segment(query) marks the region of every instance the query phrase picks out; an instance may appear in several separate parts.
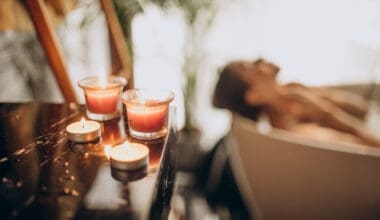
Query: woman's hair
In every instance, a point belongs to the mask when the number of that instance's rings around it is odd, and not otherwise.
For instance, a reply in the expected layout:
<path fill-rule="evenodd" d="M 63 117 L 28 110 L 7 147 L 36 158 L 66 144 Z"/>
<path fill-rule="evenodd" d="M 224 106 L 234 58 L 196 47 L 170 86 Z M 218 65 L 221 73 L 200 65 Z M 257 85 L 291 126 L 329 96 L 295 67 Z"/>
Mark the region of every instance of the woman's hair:
<path fill-rule="evenodd" d="M 255 120 L 257 119 L 261 111 L 261 108 L 257 106 L 251 106 L 246 103 L 244 97 L 246 92 L 250 86 L 246 74 L 250 74 L 250 72 L 243 69 L 242 66 L 248 62 L 243 61 L 229 62 L 221 71 L 219 77 L 214 93 L 213 98 L 213 105 L 218 108 L 224 108 L 241 115 Z"/>

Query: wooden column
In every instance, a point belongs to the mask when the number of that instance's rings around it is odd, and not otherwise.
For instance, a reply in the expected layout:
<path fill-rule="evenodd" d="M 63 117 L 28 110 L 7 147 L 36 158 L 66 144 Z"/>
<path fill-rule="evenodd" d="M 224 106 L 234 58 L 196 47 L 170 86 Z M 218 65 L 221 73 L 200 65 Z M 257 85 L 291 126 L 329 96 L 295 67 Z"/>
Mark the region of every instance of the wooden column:
<path fill-rule="evenodd" d="M 38 36 L 46 55 L 46 56 L 54 74 L 61 91 L 64 97 L 66 102 L 78 102 L 70 80 L 68 76 L 67 68 L 64 63 L 62 53 L 60 48 L 58 42 L 53 26 L 49 17 L 48 12 L 43 0 L 24 0 L 24 1 L 32 20 Z"/>
<path fill-rule="evenodd" d="M 113 74 L 118 74 L 119 72 L 123 75 L 128 79 L 128 83 L 127 88 L 134 88 L 133 77 L 133 71 L 129 49 L 124 37 L 114 6 L 112 0 L 100 0 L 107 22 L 108 30 L 109 30 L 111 50 Z"/>

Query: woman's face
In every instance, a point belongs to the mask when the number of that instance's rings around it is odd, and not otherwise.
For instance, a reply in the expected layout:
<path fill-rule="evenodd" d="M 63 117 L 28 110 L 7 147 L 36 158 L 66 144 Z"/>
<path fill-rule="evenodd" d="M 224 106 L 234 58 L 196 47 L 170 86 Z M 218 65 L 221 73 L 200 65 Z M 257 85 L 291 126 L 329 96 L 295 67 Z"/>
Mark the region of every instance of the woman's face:
<path fill-rule="evenodd" d="M 279 70 L 277 66 L 267 62 L 259 60 L 245 67 L 245 71 L 249 71 L 248 77 L 249 87 L 245 95 L 246 102 L 250 105 L 266 105 L 274 102 L 277 97 L 276 88 L 277 90 L 277 85 L 276 76 Z"/>

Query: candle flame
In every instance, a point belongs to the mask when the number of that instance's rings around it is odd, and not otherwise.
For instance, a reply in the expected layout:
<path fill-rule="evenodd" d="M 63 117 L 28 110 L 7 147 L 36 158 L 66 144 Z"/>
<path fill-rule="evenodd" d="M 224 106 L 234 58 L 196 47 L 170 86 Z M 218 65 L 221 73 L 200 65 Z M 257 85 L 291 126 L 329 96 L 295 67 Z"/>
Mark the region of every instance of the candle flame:
<path fill-rule="evenodd" d="M 130 143 L 127 141 L 125 141 L 123 145 L 125 150 L 128 150 L 130 147 Z"/>
<path fill-rule="evenodd" d="M 83 129 L 85 125 L 85 119 L 83 118 L 81 118 L 81 125 Z"/>
<path fill-rule="evenodd" d="M 104 148 L 104 153 L 107 159 L 110 159 L 111 149 L 112 151 L 112 146 L 110 145 L 106 145 Z"/>
<path fill-rule="evenodd" d="M 99 82 L 98 80 L 99 85 L 101 88 L 105 88 L 106 86 L 106 68 L 104 67 L 100 67 L 100 70 L 98 74 L 98 78 Z"/>
<path fill-rule="evenodd" d="M 84 153 L 83 157 L 84 159 L 88 159 L 90 155 L 89 153 Z"/>
<path fill-rule="evenodd" d="M 147 99 L 147 98 L 146 94 L 142 93 L 139 95 L 139 100 L 140 104 L 145 104 Z"/>

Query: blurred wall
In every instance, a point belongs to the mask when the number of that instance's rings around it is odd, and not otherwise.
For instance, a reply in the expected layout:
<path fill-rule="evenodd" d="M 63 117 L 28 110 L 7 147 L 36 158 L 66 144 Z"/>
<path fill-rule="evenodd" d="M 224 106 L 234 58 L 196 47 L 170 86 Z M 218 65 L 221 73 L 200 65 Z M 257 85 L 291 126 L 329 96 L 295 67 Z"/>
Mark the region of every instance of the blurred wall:
<path fill-rule="evenodd" d="M 282 68 L 278 78 L 283 82 L 297 81 L 312 85 L 319 85 L 349 83 L 369 83 L 375 80 L 380 82 L 380 12 L 380 1 L 368 0 L 325 0 L 315 1 L 293 0 L 243 0 L 227 1 L 219 0 L 219 9 L 213 24 L 205 34 L 202 44 L 202 63 L 198 70 L 198 77 L 199 81 L 196 114 L 198 123 L 205 135 L 203 139 L 206 148 L 210 146 L 229 129 L 230 116 L 226 112 L 214 109 L 211 105 L 211 98 L 217 77 L 218 69 L 230 60 L 239 59 L 255 59 L 259 57 L 263 57 L 278 64 Z M 183 57 L 186 40 L 183 16 L 180 11 L 174 9 L 164 12 L 156 6 L 148 5 L 145 9 L 145 13 L 137 16 L 133 24 L 135 60 L 136 85 L 140 87 L 152 86 L 156 87 L 168 86 L 176 90 L 180 116 L 183 107 L 183 101 L 180 89 L 184 82 L 181 73 L 184 63 Z M 179 118 L 180 126 L 183 125 L 183 119 Z"/>

